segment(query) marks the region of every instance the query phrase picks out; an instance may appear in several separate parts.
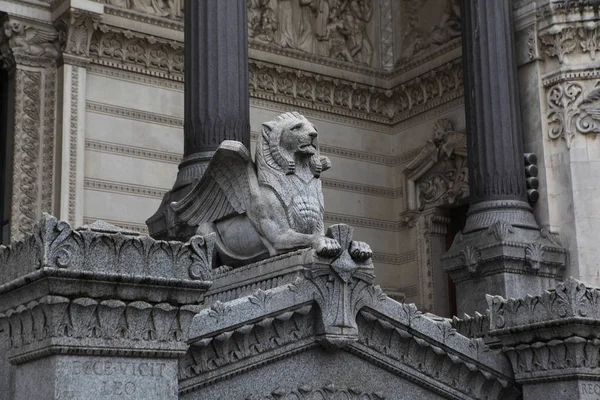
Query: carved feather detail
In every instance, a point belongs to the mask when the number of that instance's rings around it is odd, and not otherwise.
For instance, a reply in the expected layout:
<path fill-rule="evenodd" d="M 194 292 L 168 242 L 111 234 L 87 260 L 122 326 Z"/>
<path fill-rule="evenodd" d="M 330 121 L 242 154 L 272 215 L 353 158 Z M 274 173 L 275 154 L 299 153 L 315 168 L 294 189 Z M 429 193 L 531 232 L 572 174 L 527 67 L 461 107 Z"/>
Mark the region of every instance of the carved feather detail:
<path fill-rule="evenodd" d="M 249 174 L 248 162 L 252 162 L 250 152 L 242 143 L 234 141 L 224 141 L 219 147 L 212 158 L 203 177 L 181 201 L 170 204 L 178 219 L 192 226 L 197 226 L 202 223 L 214 221 L 233 214 L 241 214 L 245 212 L 250 201 Z"/>

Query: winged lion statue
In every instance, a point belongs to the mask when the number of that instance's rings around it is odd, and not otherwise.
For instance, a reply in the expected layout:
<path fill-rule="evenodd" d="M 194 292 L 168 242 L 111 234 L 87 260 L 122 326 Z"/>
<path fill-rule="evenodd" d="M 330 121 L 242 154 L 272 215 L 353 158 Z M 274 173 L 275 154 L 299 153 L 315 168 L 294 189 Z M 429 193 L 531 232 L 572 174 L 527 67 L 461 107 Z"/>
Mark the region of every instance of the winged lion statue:
<path fill-rule="evenodd" d="M 320 174 L 331 166 L 329 159 L 320 155 L 317 128 L 303 116 L 296 112 L 285 113 L 262 125 L 262 132 L 257 142 L 254 162 L 249 151 L 242 143 L 235 141 L 224 141 L 216 151 L 202 177 L 183 199 L 170 205 L 177 219 L 197 228 L 197 235 L 216 233 L 217 265 L 239 266 L 302 248 L 313 248 L 320 257 L 335 257 L 345 250 L 357 261 L 366 261 L 373 255 L 370 247 L 364 242 L 352 241 L 348 249 L 342 249 L 340 243 L 324 235 L 324 204 Z"/>

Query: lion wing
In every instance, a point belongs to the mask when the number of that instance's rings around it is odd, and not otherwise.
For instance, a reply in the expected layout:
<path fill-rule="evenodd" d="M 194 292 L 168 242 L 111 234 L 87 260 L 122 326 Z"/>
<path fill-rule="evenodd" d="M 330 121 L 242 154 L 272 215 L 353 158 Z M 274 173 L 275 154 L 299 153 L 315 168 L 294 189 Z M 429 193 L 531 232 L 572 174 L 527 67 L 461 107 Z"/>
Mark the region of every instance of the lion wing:
<path fill-rule="evenodd" d="M 204 222 L 211 222 L 233 214 L 241 214 L 245 212 L 248 206 L 250 198 L 248 163 L 252 162 L 250 152 L 242 143 L 235 141 L 224 141 L 219 147 L 210 161 L 206 171 L 200 180 L 186 196 L 178 202 L 170 204 L 179 220 L 186 222 L 189 226 L 197 226 Z"/>

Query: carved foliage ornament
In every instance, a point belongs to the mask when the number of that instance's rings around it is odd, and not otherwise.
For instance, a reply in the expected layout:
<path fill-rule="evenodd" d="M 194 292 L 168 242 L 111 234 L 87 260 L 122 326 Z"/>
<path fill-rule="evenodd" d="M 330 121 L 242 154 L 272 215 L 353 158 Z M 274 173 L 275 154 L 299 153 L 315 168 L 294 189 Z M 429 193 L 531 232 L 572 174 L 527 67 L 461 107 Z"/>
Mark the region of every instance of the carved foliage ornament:
<path fill-rule="evenodd" d="M 583 134 L 596 133 L 600 133 L 600 80 L 593 83 L 568 81 L 552 86 L 547 92 L 548 114 L 548 119 L 549 127 L 548 134 L 551 139 L 565 139 L 568 149 L 577 132 Z"/>
<path fill-rule="evenodd" d="M 64 52 L 69 54 L 88 57 L 92 38 L 93 31 L 97 28 L 100 20 L 100 15 L 85 12 L 78 10 L 71 10 L 60 19 L 61 37 L 61 41 L 63 45 Z"/>
<path fill-rule="evenodd" d="M 170 74 L 183 74 L 184 63 L 183 44 L 175 41 L 167 41 L 153 37 L 122 30 L 109 28 L 107 25 L 100 25 L 98 30 L 93 34 L 90 49 L 90 54 L 102 59 L 106 58 L 128 64 L 138 65 L 147 69 L 155 69 L 167 71 Z"/>
<path fill-rule="evenodd" d="M 569 64 L 569 60 L 568 55 L 572 53 L 576 55 L 580 50 L 580 54 L 588 54 L 591 61 L 595 61 L 597 51 L 600 50 L 600 28 L 594 25 L 589 26 L 587 25 L 580 27 L 565 27 L 560 29 L 547 32 L 540 35 L 540 40 L 543 45 L 543 52 L 546 57 L 551 58 L 556 57 L 560 64 Z"/>
<path fill-rule="evenodd" d="M 166 303 L 152 304 L 143 301 L 125 302 L 118 300 L 98 300 L 86 297 L 71 299 L 60 296 L 46 296 L 38 300 L 0 314 L 0 324 L 5 321 L 12 350 L 51 338 L 90 339 L 119 339 L 164 342 L 181 342 L 185 340 L 185 334 L 194 316 L 199 310 L 199 306 L 187 306 L 175 307 Z"/>
<path fill-rule="evenodd" d="M 65 269 L 69 271 L 85 271 L 95 273 L 98 269 L 98 265 L 104 266 L 104 273 L 118 275 L 124 278 L 144 275 L 150 277 L 185 280 L 194 280 L 208 283 L 212 280 L 211 269 L 212 255 L 215 237 L 210 235 L 205 237 L 195 236 L 186 243 L 157 241 L 147 236 L 139 236 L 107 224 L 99 222 L 73 231 L 67 222 L 57 220 L 53 217 L 46 215 L 23 240 L 8 247 L 0 246 L 0 285 L 14 280 L 42 268 L 50 268 Z"/>

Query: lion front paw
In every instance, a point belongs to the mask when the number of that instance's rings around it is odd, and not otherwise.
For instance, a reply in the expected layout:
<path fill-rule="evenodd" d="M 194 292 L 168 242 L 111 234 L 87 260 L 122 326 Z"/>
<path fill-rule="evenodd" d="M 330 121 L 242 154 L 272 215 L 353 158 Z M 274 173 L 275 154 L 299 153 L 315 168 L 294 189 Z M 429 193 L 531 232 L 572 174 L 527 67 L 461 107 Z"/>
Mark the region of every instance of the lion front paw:
<path fill-rule="evenodd" d="M 338 242 L 334 239 L 326 237 L 320 237 L 313 242 L 313 247 L 319 256 L 328 258 L 338 256 L 342 252 L 342 248 Z"/>
<path fill-rule="evenodd" d="M 371 258 L 373 253 L 370 247 L 367 243 L 359 241 L 352 241 L 349 250 L 349 252 L 352 258 L 357 261 L 365 261 Z"/>

